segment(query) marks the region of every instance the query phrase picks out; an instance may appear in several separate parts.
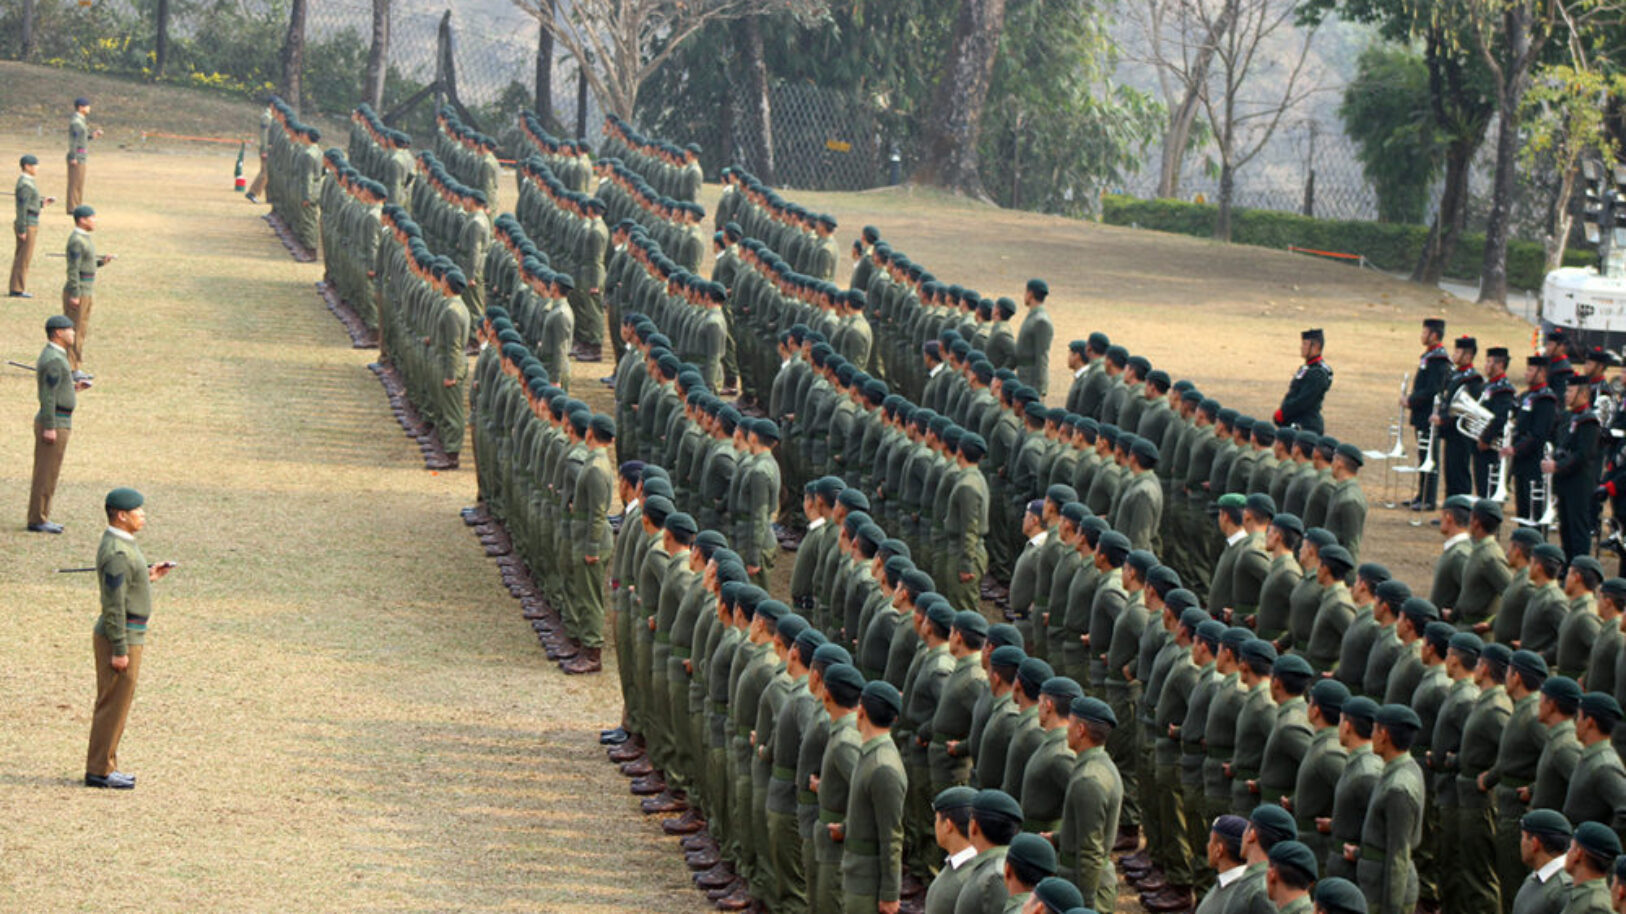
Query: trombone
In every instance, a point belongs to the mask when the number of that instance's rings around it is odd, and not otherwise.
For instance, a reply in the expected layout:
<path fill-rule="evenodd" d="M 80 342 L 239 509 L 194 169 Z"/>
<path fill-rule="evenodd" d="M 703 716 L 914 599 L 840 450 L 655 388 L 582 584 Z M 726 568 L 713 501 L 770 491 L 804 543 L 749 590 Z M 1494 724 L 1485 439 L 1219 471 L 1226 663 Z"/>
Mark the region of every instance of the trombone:
<path fill-rule="evenodd" d="M 1362 453 L 1367 461 L 1386 461 L 1389 471 L 1386 475 L 1383 499 L 1384 506 L 1391 509 L 1396 507 L 1397 492 L 1399 488 L 1396 474 L 1410 469 L 1395 466 L 1393 462 L 1404 458 L 1404 430 L 1406 423 L 1406 408 L 1401 406 L 1397 417 L 1388 430 L 1393 442 L 1388 450 L 1367 450 Z M 1405 396 L 1410 376 L 1408 372 L 1403 372 L 1400 388 L 1401 397 Z"/>
<path fill-rule="evenodd" d="M 1553 497 L 1552 474 L 1546 472 L 1530 487 L 1529 502 L 1533 511 L 1539 505 L 1542 510 L 1539 516 L 1535 518 L 1515 517 L 1515 523 L 1520 526 L 1535 527 L 1545 533 L 1556 521 L 1556 501 Z M 1554 458 L 1553 445 L 1549 442 L 1544 445 L 1543 462 Z"/>

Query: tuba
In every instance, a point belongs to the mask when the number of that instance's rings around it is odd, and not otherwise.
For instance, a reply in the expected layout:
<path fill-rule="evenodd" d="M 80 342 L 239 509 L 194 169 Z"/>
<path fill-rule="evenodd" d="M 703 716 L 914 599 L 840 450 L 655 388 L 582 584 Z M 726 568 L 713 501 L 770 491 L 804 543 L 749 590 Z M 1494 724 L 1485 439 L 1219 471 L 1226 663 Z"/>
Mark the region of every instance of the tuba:
<path fill-rule="evenodd" d="M 1456 428 L 1459 433 L 1470 438 L 1478 439 L 1495 417 L 1492 411 L 1472 397 L 1465 387 L 1459 387 L 1447 408 L 1449 415 L 1456 420 Z"/>

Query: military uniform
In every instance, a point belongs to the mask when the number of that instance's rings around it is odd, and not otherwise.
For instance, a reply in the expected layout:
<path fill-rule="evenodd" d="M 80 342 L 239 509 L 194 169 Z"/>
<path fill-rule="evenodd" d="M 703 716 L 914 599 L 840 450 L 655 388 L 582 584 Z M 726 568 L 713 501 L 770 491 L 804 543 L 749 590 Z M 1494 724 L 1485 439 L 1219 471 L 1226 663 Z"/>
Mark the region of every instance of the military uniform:
<path fill-rule="evenodd" d="M 51 506 L 72 428 L 72 416 L 76 406 L 76 393 L 67 356 L 63 347 L 51 341 L 42 350 L 35 365 L 39 409 L 34 416 L 34 455 L 26 522 L 31 529 L 49 523 Z M 54 431 L 53 440 L 46 440 L 46 431 Z"/>

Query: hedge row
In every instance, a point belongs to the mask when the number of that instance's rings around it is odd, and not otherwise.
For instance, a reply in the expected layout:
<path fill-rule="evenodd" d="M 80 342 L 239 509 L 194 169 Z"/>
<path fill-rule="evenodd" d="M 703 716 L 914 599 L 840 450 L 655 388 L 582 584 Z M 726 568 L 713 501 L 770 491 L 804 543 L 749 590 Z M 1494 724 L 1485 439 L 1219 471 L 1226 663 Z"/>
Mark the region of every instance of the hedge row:
<path fill-rule="evenodd" d="M 1359 254 L 1377 268 L 1392 272 L 1408 272 L 1413 269 L 1427 240 L 1428 227 L 1361 221 L 1317 219 L 1290 212 L 1239 208 L 1233 210 L 1233 242 L 1284 250 L 1290 245 L 1336 252 Z M 1123 225 L 1211 238 L 1218 206 L 1165 199 L 1147 200 L 1118 195 L 1105 195 L 1103 202 L 1103 218 L 1108 224 Z M 1513 288 L 1539 290 L 1542 285 L 1545 258 L 1542 244 L 1515 240 L 1509 243 L 1507 258 L 1508 283 Z M 1470 281 L 1478 280 L 1485 240 L 1483 233 L 1464 236 L 1445 272 L 1451 278 Z M 1596 255 L 1589 250 L 1570 248 L 1565 251 L 1564 263 L 1568 266 L 1593 266 Z"/>

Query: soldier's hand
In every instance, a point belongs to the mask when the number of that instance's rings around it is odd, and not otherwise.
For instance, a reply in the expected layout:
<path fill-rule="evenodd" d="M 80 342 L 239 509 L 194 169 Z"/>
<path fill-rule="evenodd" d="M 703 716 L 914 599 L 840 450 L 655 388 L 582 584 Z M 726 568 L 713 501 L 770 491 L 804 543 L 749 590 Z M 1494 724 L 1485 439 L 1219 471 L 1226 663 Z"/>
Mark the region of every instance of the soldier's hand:
<path fill-rule="evenodd" d="M 177 563 L 170 561 L 165 561 L 155 564 L 149 571 L 149 582 L 156 582 L 167 576 L 168 573 L 175 568 Z"/>
<path fill-rule="evenodd" d="M 656 620 L 654 617 L 650 617 L 647 621 L 648 628 L 651 632 L 655 631 L 656 625 Z"/>
<path fill-rule="evenodd" d="M 588 565 L 595 565 L 599 563 L 600 557 L 596 555 L 591 555 L 587 556 L 584 556 L 584 563 Z"/>
<path fill-rule="evenodd" d="M 15 234 L 19 242 L 27 240 L 27 235 L 26 231 Z"/>
<path fill-rule="evenodd" d="M 971 582 L 975 576 L 969 572 L 962 572 L 958 575 L 960 582 Z"/>
<path fill-rule="evenodd" d="M 1482 635 L 1490 631 L 1492 625 L 1488 622 L 1480 622 L 1473 625 L 1472 629 L 1476 634 L 1480 634 Z"/>
<path fill-rule="evenodd" d="M 1222 772 L 1225 777 L 1229 778 L 1233 777 L 1231 762 L 1222 763 Z"/>
<path fill-rule="evenodd" d="M 77 308 L 80 304 L 80 298 L 76 297 L 70 297 L 67 303 Z"/>
<path fill-rule="evenodd" d="M 53 196 L 48 196 L 44 198 L 44 204 L 47 205 L 54 203 L 58 199 Z"/>
<path fill-rule="evenodd" d="M 819 775 L 815 774 L 809 774 L 809 791 L 817 793 L 819 789 L 820 779 Z"/>
<path fill-rule="evenodd" d="M 88 390 L 92 384 L 88 381 L 77 381 L 73 383 L 75 391 L 81 391 Z M 47 439 L 55 441 L 54 437 Z"/>
<path fill-rule="evenodd" d="M 958 749 L 962 743 L 960 740 L 950 740 L 945 745 L 945 752 L 951 757 L 956 757 L 958 754 Z"/>
<path fill-rule="evenodd" d="M 1353 862 L 1357 861 L 1358 848 L 1353 844 L 1345 843 L 1343 846 L 1343 856 L 1346 861 Z"/>
<path fill-rule="evenodd" d="M 1554 472 L 1556 468 L 1556 462 L 1551 459 L 1545 459 L 1540 462 L 1540 467 L 1543 473 L 1550 474 Z"/>
<path fill-rule="evenodd" d="M 125 655 L 123 656 L 113 656 L 111 659 L 111 666 L 113 670 L 123 672 L 129 667 L 129 657 Z"/>
<path fill-rule="evenodd" d="M 1517 788 L 1517 795 L 1521 802 L 1529 803 L 1531 794 L 1531 789 L 1528 787 Z"/>
<path fill-rule="evenodd" d="M 42 438 L 47 442 L 54 443 L 57 439 L 57 432 L 55 428 L 42 430 Z"/>
<path fill-rule="evenodd" d="M 1485 781 L 1485 774 L 1483 772 L 1476 777 L 1476 786 L 1480 792 L 1488 792 L 1488 788 Z"/>
<path fill-rule="evenodd" d="M 443 380 L 443 386 L 447 388 L 451 388 L 457 384 L 457 379 L 448 378 L 448 379 Z"/>
<path fill-rule="evenodd" d="M 1278 801 L 1281 806 L 1287 811 L 1291 812 L 1293 808 L 1292 797 L 1283 795 L 1285 796 L 1280 797 Z"/>
<path fill-rule="evenodd" d="M 1250 793 L 1255 794 L 1261 793 L 1259 787 L 1257 780 L 1247 780 L 1245 783 L 1246 788 Z"/>
<path fill-rule="evenodd" d="M 1499 449 L 1500 456 L 1507 457 L 1513 456 L 1515 450 L 1510 446 Z"/>
<path fill-rule="evenodd" d="M 879 901 L 877 905 L 877 910 L 878 914 L 897 914 L 901 906 L 899 901 Z"/>
<path fill-rule="evenodd" d="M 827 830 L 831 840 L 837 843 L 842 843 L 844 840 L 845 831 L 842 823 L 827 823 Z"/>
<path fill-rule="evenodd" d="M 761 566 L 752 566 L 748 565 L 747 568 L 748 575 L 755 576 L 761 572 Z"/>
<path fill-rule="evenodd" d="M 1330 834 L 1331 828 L 1331 821 L 1330 817 L 1317 817 L 1314 821 L 1317 832 L 1323 834 Z"/>

